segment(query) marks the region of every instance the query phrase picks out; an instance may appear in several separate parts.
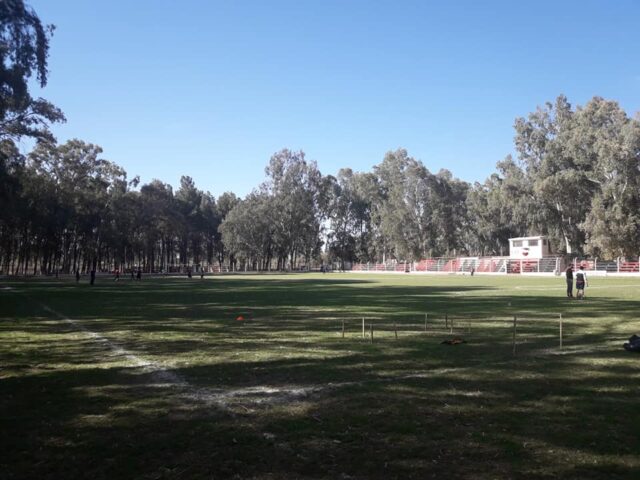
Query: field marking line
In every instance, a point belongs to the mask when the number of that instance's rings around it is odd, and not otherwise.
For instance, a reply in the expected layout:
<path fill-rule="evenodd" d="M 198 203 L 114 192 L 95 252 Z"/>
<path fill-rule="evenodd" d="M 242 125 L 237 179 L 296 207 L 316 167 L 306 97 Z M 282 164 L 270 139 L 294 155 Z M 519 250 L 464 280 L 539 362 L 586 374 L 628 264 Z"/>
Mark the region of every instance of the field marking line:
<path fill-rule="evenodd" d="M 230 409 L 236 400 L 246 404 L 261 405 L 286 404 L 298 400 L 302 400 L 313 394 L 323 393 L 342 388 L 357 386 L 361 386 L 372 383 L 386 383 L 411 379 L 432 378 L 440 375 L 467 370 L 470 366 L 436 369 L 396 376 L 382 376 L 357 381 L 331 382 L 307 386 L 291 385 L 281 387 L 270 385 L 257 385 L 241 388 L 215 388 L 199 387 L 189 382 L 182 376 L 171 369 L 151 360 L 146 360 L 140 356 L 126 349 L 102 335 L 89 329 L 81 323 L 68 317 L 39 301 L 34 300 L 40 307 L 49 313 L 61 319 L 94 341 L 102 344 L 117 355 L 127 359 L 136 367 L 149 374 L 158 386 L 168 386 L 183 389 L 182 399 Z M 27 294 L 18 289 L 8 288 L 28 298 Z M 568 351 L 560 353 L 548 351 L 544 353 L 561 354 L 566 355 L 572 353 Z M 503 363 L 502 359 L 488 364 Z M 487 365 L 486 361 L 479 365 Z"/>
<path fill-rule="evenodd" d="M 129 360 L 135 366 L 150 374 L 161 385 L 181 388 L 185 390 L 183 397 L 188 400 L 194 400 L 209 405 L 214 404 L 221 407 L 229 408 L 234 400 L 238 400 L 257 405 L 268 405 L 288 403 L 297 400 L 301 400 L 315 393 L 320 393 L 346 387 L 359 386 L 371 383 L 382 382 L 386 383 L 400 380 L 416 378 L 427 378 L 442 374 L 461 370 L 468 367 L 447 368 L 391 377 L 381 377 L 355 381 L 320 384 L 308 386 L 295 386 L 291 385 L 282 387 L 266 385 L 227 389 L 198 387 L 190 383 L 183 377 L 158 363 L 143 358 L 124 348 L 102 335 L 87 328 L 83 324 L 64 315 L 41 302 L 37 302 L 44 310 L 71 325 L 91 339 L 99 343 L 103 344 L 116 354 Z"/>
<path fill-rule="evenodd" d="M 71 325 L 91 339 L 99 343 L 103 344 L 118 356 L 125 358 L 135 366 L 152 375 L 156 380 L 164 382 L 169 385 L 182 386 L 189 386 L 188 382 L 182 377 L 157 363 L 152 361 L 146 360 L 132 352 L 125 349 L 102 335 L 87 328 L 79 322 L 72 319 L 53 309 L 45 304 L 38 302 L 44 310 L 58 317 L 67 323 Z"/>
<path fill-rule="evenodd" d="M 87 328 L 79 322 L 70 318 L 42 303 L 38 302 L 44 310 L 58 317 L 74 327 L 93 340 L 103 344 L 116 354 L 127 359 L 135 366 L 150 374 L 154 380 L 161 385 L 181 388 L 185 390 L 184 398 L 195 400 L 208 404 L 216 404 L 220 406 L 228 406 L 228 400 L 235 398 L 245 398 L 254 403 L 280 403 L 278 396 L 283 396 L 285 401 L 293 397 L 304 397 L 317 388 L 292 387 L 282 388 L 270 386 L 255 386 L 238 389 L 215 389 L 198 387 L 190 383 L 182 376 L 159 363 L 147 360 L 124 348 L 102 335 Z M 251 398 L 257 396 L 266 398 Z"/>
<path fill-rule="evenodd" d="M 214 404 L 221 407 L 229 407 L 230 400 L 237 399 L 242 399 L 255 404 L 263 404 L 286 403 L 294 399 L 307 396 L 312 393 L 322 390 L 321 386 L 304 387 L 298 386 L 277 387 L 273 386 L 254 386 L 230 389 L 198 387 L 188 382 L 183 376 L 160 364 L 144 358 L 126 349 L 102 335 L 89 329 L 81 323 L 72 319 L 37 300 L 32 299 L 44 310 L 69 324 L 92 340 L 105 346 L 115 354 L 126 359 L 136 367 L 149 374 L 158 386 L 166 386 L 175 387 L 185 390 L 183 397 L 188 400 L 195 400 L 209 405 Z M 12 290 L 28 298 L 27 294 L 17 289 Z"/>
<path fill-rule="evenodd" d="M 548 291 L 559 291 L 566 290 L 566 284 L 560 284 L 556 286 L 533 286 L 529 287 L 525 286 L 515 286 L 511 289 L 518 290 L 525 290 Z M 631 287 L 636 288 L 640 287 L 640 284 L 630 284 L 626 285 L 600 285 L 588 286 L 587 289 L 610 289 L 627 288 Z"/>

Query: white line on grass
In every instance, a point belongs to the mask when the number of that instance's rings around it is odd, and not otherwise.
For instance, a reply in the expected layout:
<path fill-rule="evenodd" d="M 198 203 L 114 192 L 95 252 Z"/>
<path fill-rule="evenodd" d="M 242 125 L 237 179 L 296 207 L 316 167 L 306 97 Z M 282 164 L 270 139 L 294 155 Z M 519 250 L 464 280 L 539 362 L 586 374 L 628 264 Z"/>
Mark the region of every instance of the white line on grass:
<path fill-rule="evenodd" d="M 39 302 L 44 310 L 56 316 L 71 325 L 91 339 L 107 347 L 118 356 L 125 358 L 134 366 L 140 368 L 145 372 L 149 373 L 157 386 L 174 387 L 185 390 L 184 398 L 209 404 L 215 404 L 222 407 L 228 407 L 230 402 L 234 400 L 239 400 L 257 404 L 272 404 L 285 403 L 306 397 L 312 393 L 318 392 L 326 387 L 315 386 L 311 387 L 289 386 L 280 387 L 270 386 L 256 386 L 237 389 L 213 389 L 194 386 L 179 374 L 156 362 L 146 360 L 130 351 L 125 349 L 102 335 L 87 328 L 79 322 L 68 317 L 44 304 Z"/>
<path fill-rule="evenodd" d="M 197 387 L 189 382 L 183 377 L 158 363 L 143 358 L 127 350 L 98 333 L 90 330 L 79 322 L 66 316 L 44 304 L 40 303 L 41 307 L 46 311 L 58 317 L 74 327 L 93 340 L 106 346 L 116 354 L 127 359 L 135 366 L 150 374 L 158 386 L 172 387 L 184 390 L 183 399 L 200 402 L 206 405 L 214 405 L 225 408 L 230 408 L 236 405 L 248 404 L 259 406 L 282 404 L 304 400 L 313 394 L 317 394 L 341 388 L 359 386 L 374 382 L 395 382 L 399 380 L 426 378 L 461 370 L 460 368 L 449 368 L 434 370 L 424 373 L 416 373 L 390 377 L 380 377 L 359 381 L 339 382 L 308 386 L 296 386 L 290 385 L 281 387 L 268 385 L 262 385 L 231 389 Z"/>
<path fill-rule="evenodd" d="M 560 291 L 566 288 L 566 284 L 559 284 L 553 287 L 543 286 L 516 286 L 511 288 L 517 290 L 526 290 L 549 291 Z M 626 285 L 600 285 L 588 286 L 587 289 L 608 289 L 631 288 L 636 288 L 640 287 L 640 284 L 636 285 L 632 284 Z"/>
<path fill-rule="evenodd" d="M 176 388 L 183 391 L 181 397 L 185 400 L 231 409 L 236 404 L 244 408 L 244 404 L 259 406 L 282 404 L 303 400 L 314 394 L 324 393 L 341 388 L 366 385 L 370 383 L 389 382 L 396 382 L 401 380 L 427 378 L 460 371 L 466 368 L 445 368 L 390 377 L 378 377 L 357 381 L 329 383 L 306 386 L 287 385 L 283 386 L 261 385 L 242 388 L 206 388 L 196 386 L 190 383 L 182 376 L 159 363 L 148 360 L 126 349 L 102 335 L 87 328 L 81 323 L 66 316 L 39 301 L 38 303 L 44 310 L 56 316 L 72 326 L 94 341 L 104 345 L 118 356 L 125 358 L 134 366 L 150 374 L 155 385 Z M 26 296 L 22 291 L 14 289 L 12 290 Z"/>
<path fill-rule="evenodd" d="M 116 344 L 98 333 L 88 329 L 83 325 L 56 311 L 46 305 L 41 303 L 42 308 L 46 311 L 58 317 L 82 332 L 91 339 L 106 346 L 117 355 L 125 358 L 135 366 L 140 368 L 144 371 L 150 373 L 155 379 L 168 385 L 179 386 L 188 386 L 188 382 L 183 378 L 174 372 L 172 372 L 159 364 L 142 358 Z"/>

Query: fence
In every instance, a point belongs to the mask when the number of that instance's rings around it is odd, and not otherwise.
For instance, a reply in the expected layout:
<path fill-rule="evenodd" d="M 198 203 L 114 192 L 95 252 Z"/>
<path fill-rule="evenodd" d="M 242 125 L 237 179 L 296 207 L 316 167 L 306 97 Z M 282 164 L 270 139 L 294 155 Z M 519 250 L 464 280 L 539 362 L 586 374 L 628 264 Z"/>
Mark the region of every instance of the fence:
<path fill-rule="evenodd" d="M 338 326 L 338 334 L 343 339 L 358 339 L 370 343 L 400 339 L 419 340 L 420 336 L 425 336 L 431 340 L 435 337 L 442 343 L 453 345 L 468 343 L 475 345 L 483 345 L 492 349 L 498 348 L 504 353 L 508 352 L 513 355 L 524 353 L 559 350 L 581 346 L 576 343 L 575 330 L 579 324 L 574 320 L 568 320 L 560 313 L 552 313 L 545 315 L 535 315 L 528 313 L 515 313 L 509 316 L 501 315 L 488 317 L 442 313 L 435 315 L 426 313 L 412 319 L 391 317 L 369 317 L 342 319 Z"/>
<path fill-rule="evenodd" d="M 365 263 L 353 264 L 351 270 L 355 272 L 388 273 L 414 272 L 425 273 L 452 274 L 527 274 L 560 275 L 566 267 L 565 259 L 561 257 L 547 257 L 536 259 L 512 259 L 508 257 L 435 257 L 421 260 L 417 262 L 405 262 Z M 570 261 L 576 271 L 581 264 L 586 270 L 598 275 L 629 274 L 640 274 L 640 258 L 629 259 L 619 258 L 615 260 L 587 259 L 575 258 Z"/>
<path fill-rule="evenodd" d="M 551 273 L 559 272 L 562 266 L 562 259 L 558 257 L 526 260 L 516 260 L 505 257 L 440 257 L 426 259 L 416 262 L 361 263 L 352 265 L 352 272 L 411 272 L 434 273 L 481 273 L 485 274 L 530 273 Z"/>
<path fill-rule="evenodd" d="M 607 275 L 608 274 L 640 274 L 640 258 L 635 258 L 631 259 L 621 257 L 612 261 L 601 260 L 597 258 L 593 259 L 587 259 L 575 258 L 572 262 L 575 271 L 580 265 L 587 271 L 597 274 Z"/>

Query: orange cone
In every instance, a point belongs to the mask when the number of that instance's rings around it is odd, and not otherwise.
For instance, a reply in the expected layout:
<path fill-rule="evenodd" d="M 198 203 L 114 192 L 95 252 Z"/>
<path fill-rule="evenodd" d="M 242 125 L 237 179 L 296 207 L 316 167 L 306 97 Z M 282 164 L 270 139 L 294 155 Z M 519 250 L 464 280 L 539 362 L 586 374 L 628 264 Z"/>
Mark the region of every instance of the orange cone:
<path fill-rule="evenodd" d="M 244 319 L 245 318 L 241 315 L 237 317 L 236 320 L 239 321 L 243 321 Z"/>

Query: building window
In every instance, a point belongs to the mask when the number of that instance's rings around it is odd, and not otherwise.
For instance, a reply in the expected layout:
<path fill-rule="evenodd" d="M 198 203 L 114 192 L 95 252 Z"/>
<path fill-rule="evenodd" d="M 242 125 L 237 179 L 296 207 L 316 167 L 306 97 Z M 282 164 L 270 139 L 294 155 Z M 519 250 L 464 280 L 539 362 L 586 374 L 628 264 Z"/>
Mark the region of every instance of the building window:
<path fill-rule="evenodd" d="M 538 240 L 536 239 L 534 240 L 530 240 L 529 239 L 528 244 L 531 248 L 531 246 L 538 246 Z"/>
<path fill-rule="evenodd" d="M 522 247 L 523 245 L 523 241 L 519 240 L 517 240 L 513 242 L 513 246 L 516 247 Z"/>

